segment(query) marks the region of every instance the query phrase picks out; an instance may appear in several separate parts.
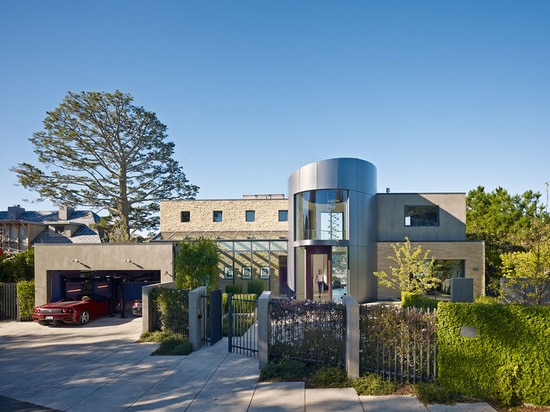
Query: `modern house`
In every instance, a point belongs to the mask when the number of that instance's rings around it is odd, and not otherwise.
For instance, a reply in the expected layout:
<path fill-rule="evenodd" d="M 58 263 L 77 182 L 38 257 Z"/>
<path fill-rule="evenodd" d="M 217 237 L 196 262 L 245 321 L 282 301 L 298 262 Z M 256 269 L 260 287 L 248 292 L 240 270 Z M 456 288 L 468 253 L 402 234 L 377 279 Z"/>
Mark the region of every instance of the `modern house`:
<path fill-rule="evenodd" d="M 343 294 L 351 294 L 360 302 L 368 302 L 383 298 L 399 298 L 399 291 L 379 287 L 373 271 L 390 270 L 388 256 L 393 254 L 392 244 L 404 242 L 407 237 L 415 248 L 418 244 L 434 256 L 445 290 L 451 277 L 469 277 L 474 279 L 474 296 L 484 295 L 484 242 L 466 241 L 466 209 L 464 193 L 376 193 L 376 167 L 363 159 L 339 158 L 310 163 L 295 171 L 288 180 L 289 198 L 282 195 L 246 195 L 242 199 L 224 200 L 186 200 L 161 202 L 161 231 L 154 241 L 173 242 L 204 237 L 211 238 L 217 243 L 220 254 L 219 284 L 223 287 L 228 284 L 242 284 L 245 291 L 247 282 L 253 279 L 264 282 L 265 290 L 271 290 L 273 295 L 289 295 L 301 299 L 319 299 L 315 276 L 320 270 L 323 276 L 322 300 L 339 300 Z"/>

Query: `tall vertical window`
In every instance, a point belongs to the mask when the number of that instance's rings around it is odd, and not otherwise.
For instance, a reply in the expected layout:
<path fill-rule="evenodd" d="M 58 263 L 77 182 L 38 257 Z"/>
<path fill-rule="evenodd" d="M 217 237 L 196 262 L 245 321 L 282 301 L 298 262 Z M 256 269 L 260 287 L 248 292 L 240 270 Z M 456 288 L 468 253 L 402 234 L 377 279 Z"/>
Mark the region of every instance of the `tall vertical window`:
<path fill-rule="evenodd" d="M 278 213 L 278 221 L 280 222 L 284 222 L 288 221 L 288 210 L 279 210 Z"/>
<path fill-rule="evenodd" d="M 411 206 L 405 206 L 404 218 L 404 222 L 405 226 L 439 226 L 439 207 L 435 205 Z"/>
<path fill-rule="evenodd" d="M 222 222 L 223 219 L 223 215 L 222 211 L 213 211 L 213 222 Z"/>
<path fill-rule="evenodd" d="M 340 240 L 347 239 L 346 227 L 347 191 L 343 190 L 316 190 L 295 194 L 296 222 L 296 240 Z"/>
<path fill-rule="evenodd" d="M 245 218 L 246 222 L 254 222 L 255 220 L 255 211 L 251 210 L 247 210 L 245 213 Z"/>
<path fill-rule="evenodd" d="M 190 211 L 181 211 L 181 222 L 190 222 Z"/>

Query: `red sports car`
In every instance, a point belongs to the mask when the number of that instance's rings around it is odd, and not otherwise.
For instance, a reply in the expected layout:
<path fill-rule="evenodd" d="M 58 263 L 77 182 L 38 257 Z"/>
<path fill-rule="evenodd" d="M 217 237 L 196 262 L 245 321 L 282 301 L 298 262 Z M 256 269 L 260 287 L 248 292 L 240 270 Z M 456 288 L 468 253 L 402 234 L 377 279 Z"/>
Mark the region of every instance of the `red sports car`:
<path fill-rule="evenodd" d="M 42 325 L 56 325 L 61 322 L 71 324 L 86 325 L 91 319 L 104 316 L 110 314 L 110 302 L 109 298 L 99 295 L 90 295 L 84 296 L 78 300 L 62 300 L 57 302 L 53 302 L 35 307 L 32 319 Z"/>

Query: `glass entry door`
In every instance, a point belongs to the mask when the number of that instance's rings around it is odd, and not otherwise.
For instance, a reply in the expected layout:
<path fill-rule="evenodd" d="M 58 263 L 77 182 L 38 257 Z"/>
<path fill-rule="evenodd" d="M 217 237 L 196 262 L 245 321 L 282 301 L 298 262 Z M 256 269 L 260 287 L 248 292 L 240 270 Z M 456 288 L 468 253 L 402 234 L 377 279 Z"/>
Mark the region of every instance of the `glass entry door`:
<path fill-rule="evenodd" d="M 306 299 L 322 302 L 332 301 L 332 279 L 331 256 L 331 248 L 324 246 L 311 246 L 307 248 L 306 293 Z"/>

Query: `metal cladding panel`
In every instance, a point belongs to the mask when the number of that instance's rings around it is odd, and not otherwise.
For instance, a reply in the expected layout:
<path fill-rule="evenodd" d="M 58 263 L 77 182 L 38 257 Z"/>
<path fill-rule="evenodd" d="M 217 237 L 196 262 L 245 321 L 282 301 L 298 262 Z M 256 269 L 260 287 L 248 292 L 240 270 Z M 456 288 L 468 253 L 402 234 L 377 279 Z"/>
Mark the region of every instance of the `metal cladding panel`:
<path fill-rule="evenodd" d="M 288 192 L 293 194 L 305 191 L 317 189 L 317 163 L 311 163 L 300 168 L 296 173 L 298 178 L 297 181 L 297 185 L 292 187 L 292 192 Z"/>

